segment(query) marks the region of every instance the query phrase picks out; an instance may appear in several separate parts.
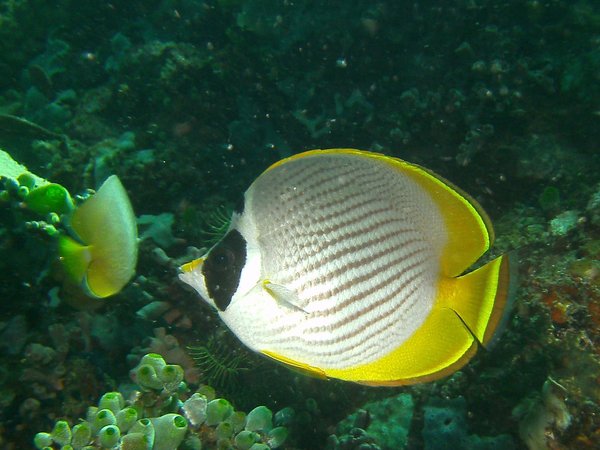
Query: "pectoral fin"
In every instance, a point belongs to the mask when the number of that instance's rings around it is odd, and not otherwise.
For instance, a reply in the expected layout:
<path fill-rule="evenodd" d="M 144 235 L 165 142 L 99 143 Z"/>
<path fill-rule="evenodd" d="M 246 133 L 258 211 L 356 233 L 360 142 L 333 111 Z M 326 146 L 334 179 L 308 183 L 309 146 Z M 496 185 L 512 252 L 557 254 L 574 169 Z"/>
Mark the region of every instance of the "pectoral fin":
<path fill-rule="evenodd" d="M 300 311 L 306 314 L 307 312 L 300 306 L 300 301 L 297 294 L 293 291 L 282 285 L 273 283 L 268 280 L 263 280 L 262 284 L 264 289 L 272 297 L 280 304 L 286 307 L 296 311 Z"/>

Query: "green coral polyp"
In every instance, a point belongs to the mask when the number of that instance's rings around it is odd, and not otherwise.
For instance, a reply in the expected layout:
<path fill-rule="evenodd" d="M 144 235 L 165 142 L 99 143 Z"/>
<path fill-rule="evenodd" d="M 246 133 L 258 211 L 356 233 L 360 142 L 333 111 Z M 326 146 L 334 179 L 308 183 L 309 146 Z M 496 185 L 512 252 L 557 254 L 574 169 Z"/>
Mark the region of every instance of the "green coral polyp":
<path fill-rule="evenodd" d="M 267 442 L 270 448 L 277 448 L 281 446 L 287 438 L 288 434 L 287 428 L 279 426 L 269 431 L 268 436 Z"/>
<path fill-rule="evenodd" d="M 159 377 L 162 382 L 166 384 L 172 384 L 178 386 L 181 381 L 183 381 L 184 373 L 183 369 L 179 366 L 175 365 L 166 365 L 161 369 L 159 373 Z"/>
<path fill-rule="evenodd" d="M 117 421 L 117 425 L 121 431 L 127 431 L 134 425 L 138 418 L 138 413 L 136 409 L 131 407 L 126 407 L 117 413 L 116 416 Z"/>
<path fill-rule="evenodd" d="M 136 380 L 142 388 L 155 389 L 162 389 L 163 385 L 162 381 L 158 377 L 155 368 L 150 365 L 146 364 L 138 367 L 135 371 L 136 375 Z"/>
<path fill-rule="evenodd" d="M 92 436 L 92 431 L 90 426 L 88 422 L 83 422 L 76 425 L 72 427 L 72 436 L 71 445 L 75 448 L 81 448 L 87 445 L 91 442 Z"/>
<path fill-rule="evenodd" d="M 66 445 L 71 443 L 72 433 L 69 424 L 65 420 L 57 421 L 53 429 L 50 433 L 53 441 L 58 444 L 62 446 Z"/>
<path fill-rule="evenodd" d="M 150 419 L 146 418 L 138 420 L 131 428 L 126 436 L 136 435 L 143 436 L 144 440 L 147 444 L 149 448 L 153 447 L 155 439 L 155 430 L 153 424 Z M 140 442 L 140 438 L 136 437 L 135 439 L 131 438 L 136 442 Z"/>
<path fill-rule="evenodd" d="M 152 448 L 152 443 L 149 441 L 148 437 L 141 433 L 131 433 L 126 435 L 121 439 L 120 450 L 147 450 Z"/>
<path fill-rule="evenodd" d="M 18 176 L 17 179 L 19 185 L 24 186 L 31 190 L 32 189 L 34 189 L 37 183 L 36 177 L 30 173 L 29 172 L 25 172 Z"/>
<path fill-rule="evenodd" d="M 49 183 L 42 186 L 35 188 L 30 191 L 27 186 L 20 186 L 28 190 L 27 194 L 24 199 L 25 205 L 31 210 L 39 214 L 45 215 L 51 212 L 59 214 L 64 214 L 70 212 L 74 207 L 73 201 L 68 191 L 61 185 L 54 183 Z"/>
<path fill-rule="evenodd" d="M 237 411 L 232 414 L 226 419 L 227 422 L 232 424 L 234 433 L 238 433 L 243 430 L 244 430 L 247 419 L 247 415 L 241 411 Z"/>
<path fill-rule="evenodd" d="M 29 192 L 30 191 L 28 187 L 24 186 L 20 186 L 17 191 L 17 196 L 21 199 L 23 200 L 24 199 L 28 196 Z"/>
<path fill-rule="evenodd" d="M 234 442 L 236 446 L 239 450 L 247 450 L 260 439 L 260 434 L 247 430 L 243 430 L 235 436 Z"/>
<path fill-rule="evenodd" d="M 38 449 L 42 449 L 48 447 L 49 447 L 53 444 L 53 440 L 51 434 L 46 432 L 40 432 L 35 435 L 34 440 L 34 444 Z"/>
<path fill-rule="evenodd" d="M 111 410 L 107 409 L 102 409 L 97 412 L 93 422 L 93 426 L 95 430 L 99 430 L 104 427 L 108 425 L 113 425 L 117 423 L 116 416 Z"/>
<path fill-rule="evenodd" d="M 163 357 L 159 354 L 154 353 L 150 353 L 143 356 L 138 366 L 143 365 L 149 365 L 153 367 L 158 373 L 161 369 L 167 365 Z"/>
<path fill-rule="evenodd" d="M 152 422 L 147 418 L 143 418 L 141 419 L 140 419 L 134 424 L 130 430 L 131 433 L 142 433 L 146 435 L 148 435 L 152 433 L 154 433 L 154 428 Z"/>
<path fill-rule="evenodd" d="M 206 423 L 210 426 L 215 426 L 229 417 L 233 412 L 233 408 L 227 400 L 220 398 L 213 400 L 208 403 L 206 415 L 207 413 Z"/>
<path fill-rule="evenodd" d="M 187 421 L 182 416 L 178 415 L 173 419 L 173 424 L 178 428 L 186 428 L 187 426 Z"/>
<path fill-rule="evenodd" d="M 185 437 L 188 428 L 187 421 L 181 415 L 170 413 L 157 418 L 151 419 L 155 430 L 155 440 L 153 450 L 165 450 L 176 449 L 181 443 Z"/>
<path fill-rule="evenodd" d="M 232 424 L 227 422 L 222 422 L 217 425 L 215 432 L 217 439 L 228 439 L 232 437 L 234 433 L 234 430 Z"/>
<path fill-rule="evenodd" d="M 270 409 L 264 406 L 258 406 L 248 413 L 246 423 L 245 429 L 251 431 L 260 431 L 267 432 L 271 430 L 272 426 L 272 413 Z"/>
<path fill-rule="evenodd" d="M 140 363 L 130 374 L 144 390 L 135 394 L 126 402 L 120 392 L 106 392 L 98 401 L 98 406 L 89 406 L 85 419 L 71 429 L 69 423 L 63 420 L 57 421 L 51 432 L 37 433 L 33 441 L 37 449 L 59 450 L 83 450 L 106 449 L 133 450 L 174 450 L 183 445 L 186 449 L 219 448 L 234 450 L 259 450 L 279 447 L 287 437 L 287 430 L 283 427 L 272 428 L 272 412 L 263 406 L 254 409 L 248 416 L 243 412 L 234 410 L 230 402 L 222 398 L 214 398 L 214 390 L 208 386 L 202 386 L 184 402 L 179 397 L 184 391 L 168 391 L 165 387 L 169 382 L 177 384 L 182 377 L 183 369 L 176 365 L 167 365 L 161 355 L 151 354 L 144 357 Z M 150 379 L 159 381 L 154 388 L 143 384 L 149 374 L 155 374 Z M 158 369 L 160 377 L 156 375 Z"/>
<path fill-rule="evenodd" d="M 270 448 L 268 445 L 261 443 L 256 443 L 252 445 L 249 450 L 270 450 Z"/>
<path fill-rule="evenodd" d="M 155 354 L 147 354 L 142 359 L 138 365 L 132 371 L 135 381 L 143 388 L 153 390 L 164 389 L 168 391 L 173 391 L 178 388 L 183 379 L 183 370 L 180 366 L 172 365 L 167 365 L 162 356 Z"/>
<path fill-rule="evenodd" d="M 108 425 L 99 430 L 98 436 L 99 442 L 102 447 L 111 448 L 117 445 L 120 439 L 120 431 L 118 427 L 114 425 Z"/>
<path fill-rule="evenodd" d="M 216 397 L 216 393 L 214 388 L 208 385 L 203 385 L 198 388 L 197 393 L 206 397 L 207 400 L 210 401 L 214 400 Z"/>
<path fill-rule="evenodd" d="M 124 406 L 124 400 L 122 394 L 118 392 L 108 392 L 103 395 L 98 404 L 99 409 L 107 409 L 111 411 L 116 415 Z"/>

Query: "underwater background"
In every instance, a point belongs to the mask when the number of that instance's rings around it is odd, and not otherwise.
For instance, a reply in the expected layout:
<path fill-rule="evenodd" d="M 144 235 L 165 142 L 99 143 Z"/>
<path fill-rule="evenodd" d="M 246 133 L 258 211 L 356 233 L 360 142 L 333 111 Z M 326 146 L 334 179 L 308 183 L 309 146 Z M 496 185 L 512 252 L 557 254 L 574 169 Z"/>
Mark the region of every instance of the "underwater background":
<path fill-rule="evenodd" d="M 600 449 L 600 3 L 594 0 L 449 1 L 171 0 L 84 1 L 0 0 L 0 149 L 35 175 L 56 184 L 38 194 L 30 177 L 11 178 L 6 157 L 0 160 L 0 448 L 247 449 Z M 307 149 L 349 147 L 391 154 L 435 171 L 475 197 L 491 216 L 497 233 L 493 255 L 518 250 L 519 281 L 512 312 L 499 341 L 490 351 L 480 351 L 466 367 L 441 381 L 408 387 L 380 388 L 310 378 L 247 351 L 210 308 L 177 280 L 177 268 L 210 247 L 246 188 L 270 163 Z M 113 173 L 119 177 L 131 199 L 140 237 L 136 276 L 117 295 L 95 299 L 69 281 L 58 259 L 57 238 L 67 233 L 65 197 L 78 204 Z"/>

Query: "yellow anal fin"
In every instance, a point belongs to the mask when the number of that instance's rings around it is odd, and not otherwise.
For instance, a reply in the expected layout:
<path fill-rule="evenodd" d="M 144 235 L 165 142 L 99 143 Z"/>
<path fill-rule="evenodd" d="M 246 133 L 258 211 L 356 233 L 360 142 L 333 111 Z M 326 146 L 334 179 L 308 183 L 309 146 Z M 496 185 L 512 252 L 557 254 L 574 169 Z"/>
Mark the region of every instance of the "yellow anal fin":
<path fill-rule="evenodd" d="M 393 351 L 378 360 L 364 365 L 346 369 L 329 369 L 325 372 L 328 376 L 375 386 L 393 386 L 414 384 L 436 380 L 454 372 L 468 362 L 477 350 L 477 344 L 472 335 L 453 311 L 445 307 L 434 307 L 422 326 L 406 341 Z"/>
<path fill-rule="evenodd" d="M 480 343 L 488 346 L 502 320 L 508 314 L 511 285 L 510 267 L 514 258 L 504 254 L 472 272 L 457 278 L 443 278 L 440 282 L 437 296 L 433 309 L 423 324 L 407 341 L 385 356 L 376 361 L 362 366 L 338 370 L 326 369 L 327 376 L 354 381 L 364 384 L 385 386 L 404 385 L 432 381 L 451 374 L 466 364 L 475 354 Z"/>
<path fill-rule="evenodd" d="M 502 255 L 475 270 L 457 278 L 443 280 L 440 285 L 440 300 L 445 305 L 454 310 L 478 341 L 485 346 L 489 343 L 502 320 L 509 314 L 511 293 L 515 283 L 514 277 L 511 277 L 511 266 L 515 266 L 514 257 L 507 255 Z"/>
<path fill-rule="evenodd" d="M 321 379 L 326 379 L 328 378 L 323 370 L 291 359 L 270 351 L 266 350 L 262 350 L 261 353 L 285 365 L 289 368 L 304 375 L 306 375 Z"/>

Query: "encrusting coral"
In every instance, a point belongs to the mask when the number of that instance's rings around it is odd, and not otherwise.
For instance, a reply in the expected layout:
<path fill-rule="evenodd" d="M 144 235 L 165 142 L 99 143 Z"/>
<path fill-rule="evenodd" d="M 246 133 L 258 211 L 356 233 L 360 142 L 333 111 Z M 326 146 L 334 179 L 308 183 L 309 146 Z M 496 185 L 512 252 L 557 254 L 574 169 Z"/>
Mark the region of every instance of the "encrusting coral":
<path fill-rule="evenodd" d="M 542 450 L 552 448 L 552 443 L 555 435 L 565 431 L 571 423 L 572 418 L 567 408 L 565 401 L 556 393 L 557 388 L 565 389 L 552 380 L 548 379 L 544 384 L 540 393 L 531 397 L 523 399 L 513 410 L 513 416 L 519 420 L 519 434 L 521 438 L 530 450 Z"/>

